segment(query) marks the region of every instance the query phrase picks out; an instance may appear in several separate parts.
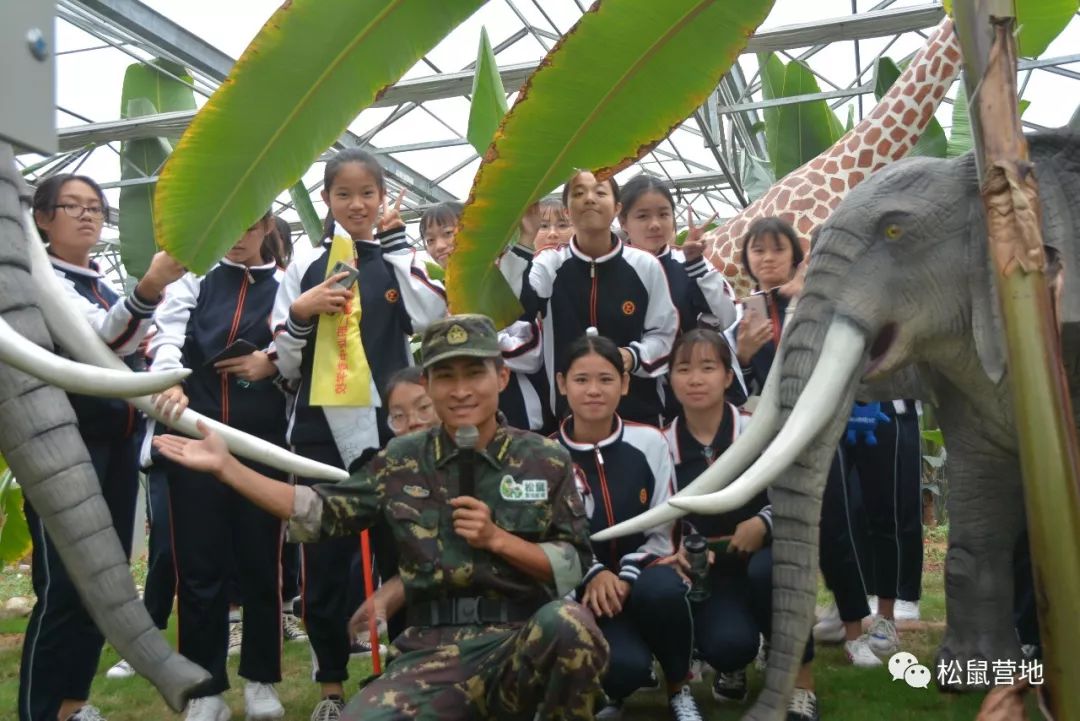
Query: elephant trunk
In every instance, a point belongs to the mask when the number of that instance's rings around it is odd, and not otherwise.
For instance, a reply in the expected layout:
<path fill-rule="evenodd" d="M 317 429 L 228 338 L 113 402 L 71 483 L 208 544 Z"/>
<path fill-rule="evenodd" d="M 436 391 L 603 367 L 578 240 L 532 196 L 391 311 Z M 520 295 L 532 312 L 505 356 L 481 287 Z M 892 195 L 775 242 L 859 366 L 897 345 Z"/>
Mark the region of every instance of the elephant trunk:
<path fill-rule="evenodd" d="M 79 432 L 70 402 L 62 391 L 9 366 L 0 364 L 0 448 L 23 490 L 26 499 L 38 513 L 91 618 L 117 651 L 157 687 L 170 707 L 179 712 L 197 686 L 209 680 L 209 673 L 173 651 L 154 625 L 136 591 L 127 558 L 118 539 L 95 472 Z M 49 349 L 53 346 L 34 299 L 35 288 L 31 283 L 22 222 L 24 212 L 19 199 L 22 180 L 15 173 L 10 147 L 0 143 L 0 314 L 19 334 Z"/>
<path fill-rule="evenodd" d="M 784 717 L 814 618 L 821 504 L 827 474 L 856 393 L 856 381 L 865 361 L 865 346 L 863 342 L 847 382 L 830 402 L 819 407 L 818 412 L 827 416 L 822 428 L 790 467 L 772 485 L 770 495 L 773 511 L 773 596 L 772 625 L 765 685 L 756 703 L 744 718 L 753 721 L 775 721 Z M 781 408 L 785 422 L 803 393 L 816 366 L 834 363 L 838 360 L 822 354 L 823 341 L 832 326 L 845 321 L 833 318 L 831 304 L 808 287 L 783 342 L 785 354 L 782 367 L 774 367 L 772 373 L 781 373 Z"/>

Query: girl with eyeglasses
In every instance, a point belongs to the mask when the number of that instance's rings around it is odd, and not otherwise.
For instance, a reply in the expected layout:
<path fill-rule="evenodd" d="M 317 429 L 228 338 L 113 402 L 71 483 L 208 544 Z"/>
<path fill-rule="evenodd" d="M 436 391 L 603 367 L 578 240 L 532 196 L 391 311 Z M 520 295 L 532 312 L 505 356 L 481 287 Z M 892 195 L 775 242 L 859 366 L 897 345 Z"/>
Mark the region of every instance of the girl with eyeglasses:
<path fill-rule="evenodd" d="M 100 185 L 86 176 L 59 174 L 39 184 L 32 201 L 34 219 L 70 303 L 77 306 L 107 345 L 135 370 L 145 369 L 137 351 L 152 324 L 153 314 L 165 287 L 184 273 L 183 267 L 164 252 L 158 252 L 131 294 L 121 300 L 90 257 L 100 241 L 108 204 Z M 88 721 L 101 718 L 99 711 L 86 703 L 104 640 L 85 610 L 34 508 L 27 502 L 25 509 L 33 547 L 33 583 L 37 601 L 31 614 L 22 651 L 18 707 L 19 721 Z M 115 527 L 125 552 L 130 554 L 138 483 L 138 456 L 143 424 L 133 407 L 122 400 L 68 394 Z"/>

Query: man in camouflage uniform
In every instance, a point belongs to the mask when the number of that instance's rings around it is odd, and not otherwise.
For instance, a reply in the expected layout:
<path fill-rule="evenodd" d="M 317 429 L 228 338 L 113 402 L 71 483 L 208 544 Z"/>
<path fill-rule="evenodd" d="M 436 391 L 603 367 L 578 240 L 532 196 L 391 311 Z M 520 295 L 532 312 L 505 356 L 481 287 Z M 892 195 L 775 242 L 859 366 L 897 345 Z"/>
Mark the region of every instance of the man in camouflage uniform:
<path fill-rule="evenodd" d="M 444 427 L 396 438 L 373 459 L 344 483 L 292 488 L 258 476 L 232 459 L 205 465 L 208 470 L 270 511 L 290 520 L 290 540 L 308 542 L 328 536 L 357 534 L 385 515 L 398 547 L 400 575 L 405 586 L 408 629 L 393 642 L 398 653 L 381 676 L 355 696 L 340 718 L 353 720 L 424 719 L 593 719 L 593 702 L 607 658 L 607 646 L 590 613 L 577 603 L 560 600 L 578 584 L 591 557 L 584 506 L 576 491 L 569 454 L 555 442 L 496 422 L 498 394 L 508 381 L 494 328 L 488 317 L 452 316 L 427 328 L 421 351 L 428 389 Z M 453 441 L 457 428 L 471 425 L 479 431 L 474 464 L 474 496 L 461 496 L 461 452 Z M 195 462 L 193 448 L 223 443 L 213 438 L 202 441 L 166 442 L 162 452 L 181 463 Z"/>

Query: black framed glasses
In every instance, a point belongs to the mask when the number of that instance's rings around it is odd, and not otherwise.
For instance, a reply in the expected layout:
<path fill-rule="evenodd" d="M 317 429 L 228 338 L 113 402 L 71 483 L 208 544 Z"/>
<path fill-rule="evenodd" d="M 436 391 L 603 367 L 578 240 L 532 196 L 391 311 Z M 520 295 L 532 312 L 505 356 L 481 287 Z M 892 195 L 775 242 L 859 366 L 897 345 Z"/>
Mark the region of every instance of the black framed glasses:
<path fill-rule="evenodd" d="M 85 214 L 89 215 L 92 219 L 103 219 L 105 210 L 103 206 L 99 205 L 84 206 L 78 203 L 66 203 L 53 206 L 54 211 L 62 209 L 68 216 L 75 219 L 79 219 Z"/>

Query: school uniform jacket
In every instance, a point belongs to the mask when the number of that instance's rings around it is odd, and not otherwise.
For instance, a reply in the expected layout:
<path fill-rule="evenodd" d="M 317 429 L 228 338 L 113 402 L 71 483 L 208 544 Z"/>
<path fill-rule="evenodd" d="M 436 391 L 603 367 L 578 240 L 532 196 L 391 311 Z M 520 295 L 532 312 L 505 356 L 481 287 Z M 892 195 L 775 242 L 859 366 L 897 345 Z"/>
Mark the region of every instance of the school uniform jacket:
<path fill-rule="evenodd" d="M 543 371 L 542 327 L 539 318 L 528 320 L 519 320 L 497 334 L 504 362 L 511 372 L 507 386 L 499 395 L 499 407 L 510 426 L 538 432 L 551 431 L 554 427 L 554 421 L 549 402 L 548 383 Z"/>
<path fill-rule="evenodd" d="M 413 363 L 408 341 L 412 334 L 421 332 L 430 323 L 446 315 L 446 295 L 442 284 L 428 276 L 427 263 L 433 263 L 428 253 L 410 249 L 403 228 L 399 228 L 377 235 L 373 241 L 354 240 L 357 263 L 359 292 L 362 311 L 361 339 L 374 382 L 380 393 L 393 373 Z M 309 404 L 311 373 L 316 336 L 317 318 L 302 324 L 290 315 L 290 306 L 300 294 L 325 281 L 330 243 L 328 238 L 316 252 L 296 258 L 289 266 L 277 294 L 272 319 L 279 372 L 295 384 L 297 396 L 289 424 L 289 443 L 331 443 L 332 435 L 322 410 Z M 377 394 L 372 405 L 381 405 Z M 339 227 L 335 233 L 348 236 Z"/>
<path fill-rule="evenodd" d="M 156 316 L 157 331 L 149 343 L 152 370 L 166 370 L 184 367 L 193 371 L 183 384 L 192 410 L 272 442 L 284 445 L 285 417 L 285 397 L 270 378 L 252 382 L 219 373 L 208 361 L 237 340 L 246 340 L 259 349 L 273 354 L 270 316 L 284 271 L 272 263 L 249 268 L 223 258 L 202 277 L 189 273 L 166 288 L 165 299 Z"/>
<path fill-rule="evenodd" d="M 554 373 L 565 370 L 563 360 L 567 347 L 593 327 L 620 346 L 628 348 L 633 358 L 632 375 L 641 378 L 658 379 L 668 371 L 668 360 L 678 327 L 678 314 L 672 301 L 666 277 L 658 260 L 652 254 L 626 246 L 612 233 L 611 251 L 597 259 L 580 252 L 575 236 L 567 246 L 544 249 L 534 256 L 529 249 L 517 245 L 502 257 L 500 269 L 521 301 L 527 315 L 541 314 L 544 326 L 544 362 L 550 386 L 551 407 L 563 407 L 555 392 Z M 624 398 L 619 413 L 632 419 L 658 419 L 663 408 L 658 387 L 653 383 Z"/>
<path fill-rule="evenodd" d="M 674 473 L 670 455 L 664 437 L 656 427 L 624 421 L 616 415 L 612 434 L 595 445 L 578 443 L 572 440 L 573 418 L 567 418 L 555 436 L 569 451 L 573 462 L 577 487 L 584 501 L 591 535 L 666 502 L 672 493 Z M 581 589 L 599 572 L 606 569 L 616 573 L 620 579 L 632 584 L 647 566 L 673 553 L 673 523 L 666 523 L 640 533 L 601 543 L 593 543 L 593 562 L 582 580 Z"/>
<path fill-rule="evenodd" d="M 755 353 L 748 366 L 741 367 L 742 376 L 749 392 L 754 387 L 759 394 L 769 374 L 781 336 L 787 308 L 791 300 L 774 290 L 766 293 L 766 307 L 769 321 L 773 330 L 773 338 L 768 341 Z M 738 325 L 743 313 L 743 307 L 740 303 L 737 309 L 736 321 L 729 327 L 726 333 L 732 348 L 737 347 L 737 335 Z"/>
<path fill-rule="evenodd" d="M 148 301 L 139 297 L 134 291 L 121 301 L 118 295 L 105 281 L 96 264 L 91 261 L 89 269 L 77 266 L 50 255 L 53 270 L 60 279 L 70 303 L 80 311 L 106 344 L 134 370 L 145 370 L 144 360 L 136 352 L 152 326 L 154 312 L 159 301 Z M 129 437 L 138 429 L 138 418 L 135 409 L 123 400 L 87 396 L 69 393 L 68 397 L 73 407 L 83 437 L 98 440 Z"/>
<path fill-rule="evenodd" d="M 742 414 L 732 403 L 725 403 L 724 416 L 712 442 L 705 447 L 692 435 L 686 426 L 685 419 L 680 415 L 663 430 L 663 435 L 669 447 L 675 468 L 676 490 L 681 491 L 709 467 L 734 441 L 750 422 L 750 415 Z M 772 524 L 772 514 L 766 491 L 763 490 L 740 508 L 718 515 L 703 515 L 693 514 L 686 516 L 683 523 L 690 527 L 686 532 L 695 531 L 709 538 L 725 537 L 733 534 L 738 524 L 756 515 L 762 517 L 771 538 Z"/>

